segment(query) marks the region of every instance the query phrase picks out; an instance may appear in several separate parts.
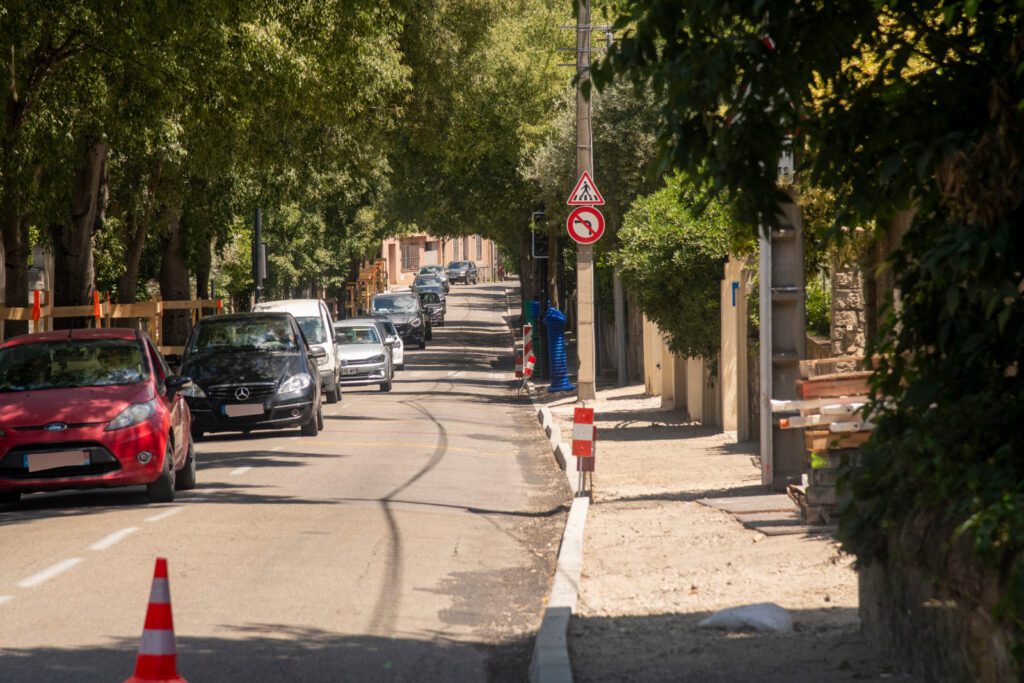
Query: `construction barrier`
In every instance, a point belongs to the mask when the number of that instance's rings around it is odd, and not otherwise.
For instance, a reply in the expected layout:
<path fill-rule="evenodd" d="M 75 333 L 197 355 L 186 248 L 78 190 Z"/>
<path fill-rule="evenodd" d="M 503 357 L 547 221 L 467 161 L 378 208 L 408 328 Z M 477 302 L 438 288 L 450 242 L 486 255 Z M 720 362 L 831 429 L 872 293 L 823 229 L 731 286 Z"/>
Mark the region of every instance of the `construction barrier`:
<path fill-rule="evenodd" d="M 145 329 L 164 355 L 181 355 L 184 347 L 163 345 L 163 315 L 165 311 L 184 310 L 191 314 L 193 325 L 204 316 L 204 309 L 212 309 L 217 313 L 223 313 L 223 300 L 201 299 L 178 301 L 167 301 L 161 300 L 128 304 L 116 304 L 111 302 L 108 292 L 104 297 L 98 292 L 93 292 L 93 299 L 90 305 L 56 307 L 52 305 L 48 291 L 34 291 L 31 307 L 0 307 L 0 343 L 5 339 L 5 321 L 28 321 L 30 333 L 54 330 L 53 321 L 57 319 L 76 318 L 88 318 L 90 327 L 112 327 L 114 319 L 135 318 L 145 320 Z"/>

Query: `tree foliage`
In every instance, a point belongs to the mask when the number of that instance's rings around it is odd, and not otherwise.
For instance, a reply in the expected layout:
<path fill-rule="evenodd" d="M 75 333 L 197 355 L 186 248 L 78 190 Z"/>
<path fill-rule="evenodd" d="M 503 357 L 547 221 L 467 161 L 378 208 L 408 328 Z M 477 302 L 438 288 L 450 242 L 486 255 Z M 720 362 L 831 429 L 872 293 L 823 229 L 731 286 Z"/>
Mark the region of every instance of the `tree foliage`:
<path fill-rule="evenodd" d="M 661 163 L 681 166 L 700 180 L 701 187 L 733 200 L 747 231 L 776 221 L 775 166 L 788 134 L 803 157 L 803 181 L 836 196 L 837 225 L 877 224 L 882 239 L 903 240 L 888 261 L 903 299 L 870 343 L 883 359 L 874 380 L 878 426 L 863 467 L 848 473 L 856 501 L 845 510 L 841 529 L 847 546 L 866 561 L 886 559 L 894 533 L 915 521 L 934 519 L 952 543 L 955 529 L 973 542 L 979 555 L 1002 575 L 1005 598 L 997 616 L 1017 632 L 1019 662 L 1024 665 L 1024 469 L 1024 445 L 1019 438 L 1024 396 L 1024 303 L 1021 296 L 1022 205 L 1024 194 L 1024 8 L 1020 3 L 995 0 L 814 2 L 771 0 L 737 5 L 706 0 L 628 0 L 616 25 L 628 33 L 594 74 L 599 85 L 618 73 L 651 83 L 664 98 Z M 905 235 L 886 236 L 884 229 L 899 211 L 913 212 L 913 223 Z"/>
<path fill-rule="evenodd" d="M 644 312 L 666 334 L 669 348 L 684 357 L 713 359 L 717 357 L 720 344 L 720 284 L 724 265 L 730 250 L 730 213 L 724 204 L 713 201 L 696 210 L 698 202 L 686 176 L 676 175 L 669 178 L 663 188 L 634 202 L 626 214 L 620 234 L 621 247 L 611 256 L 625 284 L 635 293 Z"/>

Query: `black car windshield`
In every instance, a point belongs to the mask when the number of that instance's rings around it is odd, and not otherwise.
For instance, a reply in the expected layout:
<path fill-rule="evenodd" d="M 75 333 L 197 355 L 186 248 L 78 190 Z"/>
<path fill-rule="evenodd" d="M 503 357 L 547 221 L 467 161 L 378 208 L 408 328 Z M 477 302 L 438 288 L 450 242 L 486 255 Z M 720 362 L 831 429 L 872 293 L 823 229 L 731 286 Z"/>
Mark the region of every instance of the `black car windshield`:
<path fill-rule="evenodd" d="M 296 319 L 306 339 L 309 344 L 321 344 L 327 341 L 325 326 L 322 319 L 317 315 L 312 317 L 297 317 Z"/>
<path fill-rule="evenodd" d="M 403 296 L 378 296 L 373 299 L 372 304 L 372 309 L 374 313 L 384 314 L 403 313 L 413 313 L 417 312 L 417 300 L 412 296 L 407 295 Z"/>
<path fill-rule="evenodd" d="M 371 326 L 347 327 L 336 327 L 337 339 L 337 343 L 344 345 L 355 345 L 380 344 L 380 338 L 375 327 Z"/>
<path fill-rule="evenodd" d="M 142 348 L 137 341 L 118 339 L 91 339 L 22 344 L 0 350 L 0 391 L 5 392 L 80 387 L 127 385 L 143 382 L 149 375 L 148 364 L 144 362 Z"/>
<path fill-rule="evenodd" d="M 469 266 L 467 262 L 454 261 L 449 263 L 447 267 L 449 270 L 454 269 L 459 269 L 464 268 Z"/>
<path fill-rule="evenodd" d="M 297 342 L 286 319 L 255 317 L 242 319 L 218 320 L 206 317 L 199 327 L 186 353 L 227 353 L 253 351 L 282 351 L 293 352 L 298 350 Z"/>
<path fill-rule="evenodd" d="M 421 295 L 421 299 L 424 304 L 440 304 L 440 297 L 439 293 L 435 292 L 423 292 Z"/>

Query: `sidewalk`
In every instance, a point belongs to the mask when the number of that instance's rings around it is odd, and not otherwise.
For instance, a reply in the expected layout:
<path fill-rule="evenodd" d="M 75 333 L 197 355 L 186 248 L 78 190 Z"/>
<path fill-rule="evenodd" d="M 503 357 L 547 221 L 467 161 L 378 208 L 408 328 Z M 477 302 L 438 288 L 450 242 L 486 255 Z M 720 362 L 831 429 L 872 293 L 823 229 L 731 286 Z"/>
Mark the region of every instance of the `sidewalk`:
<path fill-rule="evenodd" d="M 893 674 L 861 636 L 857 611 L 857 579 L 849 557 L 842 555 L 828 534 L 806 532 L 787 521 L 793 512 L 758 512 L 757 497 L 772 493 L 761 487 L 756 444 L 732 444 L 724 434 L 682 421 L 682 414 L 659 410 L 660 398 L 644 396 L 642 385 L 600 390 L 594 408 L 599 444 L 594 481 L 594 497 L 585 526 L 582 573 L 577 606 L 570 625 L 569 646 L 576 681 L 783 681 L 787 683 L 908 678 Z M 699 621 L 717 609 L 771 601 L 791 611 L 795 632 L 783 634 L 733 633 L 698 628 Z M 536 400 L 548 405 L 565 438 L 570 438 L 574 396 L 550 396 L 540 384 Z M 712 498 L 718 506 L 755 512 L 738 517 L 697 501 Z"/>

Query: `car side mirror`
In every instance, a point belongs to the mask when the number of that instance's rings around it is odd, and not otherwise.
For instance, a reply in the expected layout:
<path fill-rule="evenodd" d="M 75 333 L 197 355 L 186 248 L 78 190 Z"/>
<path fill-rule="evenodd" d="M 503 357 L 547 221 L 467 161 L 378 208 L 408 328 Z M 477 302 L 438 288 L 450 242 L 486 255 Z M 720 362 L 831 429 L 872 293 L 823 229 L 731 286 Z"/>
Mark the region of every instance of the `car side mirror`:
<path fill-rule="evenodd" d="M 170 397 L 185 389 L 192 385 L 192 380 L 189 376 L 175 375 L 171 375 L 166 378 L 164 383 L 167 392 Z"/>
<path fill-rule="evenodd" d="M 392 335 L 386 338 L 386 343 L 387 343 L 392 346 L 397 345 L 400 339 L 396 336 Z"/>
<path fill-rule="evenodd" d="M 317 346 L 315 347 L 310 347 L 308 352 L 310 357 L 314 359 L 318 359 L 327 357 L 327 351 L 321 347 Z"/>

